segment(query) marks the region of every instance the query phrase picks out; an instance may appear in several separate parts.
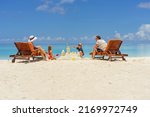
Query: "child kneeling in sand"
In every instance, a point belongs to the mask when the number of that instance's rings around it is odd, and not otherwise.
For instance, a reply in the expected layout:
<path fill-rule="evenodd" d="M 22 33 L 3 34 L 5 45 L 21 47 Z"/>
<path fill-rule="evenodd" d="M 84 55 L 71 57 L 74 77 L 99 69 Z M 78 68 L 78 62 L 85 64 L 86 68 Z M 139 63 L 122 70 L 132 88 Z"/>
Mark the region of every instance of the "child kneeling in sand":
<path fill-rule="evenodd" d="M 78 50 L 80 57 L 83 57 L 84 56 L 84 52 L 82 47 L 82 43 L 79 43 L 78 46 L 72 46 Z"/>
<path fill-rule="evenodd" d="M 57 59 L 53 56 L 52 47 L 53 46 L 48 46 L 48 59 L 51 60 L 55 60 Z"/>

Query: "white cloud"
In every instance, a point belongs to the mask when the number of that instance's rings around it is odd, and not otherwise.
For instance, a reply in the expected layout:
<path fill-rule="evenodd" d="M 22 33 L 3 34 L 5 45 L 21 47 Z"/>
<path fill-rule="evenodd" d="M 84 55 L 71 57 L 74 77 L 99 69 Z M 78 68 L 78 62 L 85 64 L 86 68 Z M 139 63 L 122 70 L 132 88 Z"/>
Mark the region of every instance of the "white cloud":
<path fill-rule="evenodd" d="M 49 0 L 43 0 L 43 3 L 36 8 L 38 11 L 44 11 L 48 9 L 49 8 L 49 4 L 53 1 Z"/>
<path fill-rule="evenodd" d="M 138 37 L 139 39 L 150 40 L 150 24 L 146 24 L 142 25 L 139 29 L 139 31 L 135 34 L 137 38 Z"/>
<path fill-rule="evenodd" d="M 121 34 L 119 32 L 115 31 L 115 33 L 114 37 L 117 38 L 121 38 Z"/>
<path fill-rule="evenodd" d="M 144 24 L 140 26 L 137 32 L 133 33 L 129 33 L 124 35 L 119 34 L 121 33 L 115 32 L 115 38 L 120 38 L 128 40 L 136 40 L 134 39 L 139 40 L 150 40 L 150 24 Z"/>
<path fill-rule="evenodd" d="M 57 37 L 55 38 L 54 39 L 54 40 L 59 41 L 65 41 L 65 38 L 61 37 Z"/>
<path fill-rule="evenodd" d="M 138 7 L 141 8 L 150 9 L 150 2 L 143 2 L 139 4 Z"/>
<path fill-rule="evenodd" d="M 67 3 L 71 4 L 76 1 L 74 0 L 60 0 L 60 4 L 69 4 Z"/>
<path fill-rule="evenodd" d="M 53 6 L 49 12 L 61 14 L 65 14 L 65 10 L 64 7 L 58 6 L 54 6 L 54 8 Z"/>
<path fill-rule="evenodd" d="M 56 0 L 58 1 L 54 0 L 43 0 L 43 3 L 36 8 L 36 10 L 41 11 L 43 11 L 51 13 L 65 14 L 66 11 L 65 8 L 66 5 L 72 4 L 77 0 Z"/>
<path fill-rule="evenodd" d="M 88 40 L 90 38 L 87 36 L 82 36 L 84 37 L 80 37 L 79 40 L 80 41 Z"/>

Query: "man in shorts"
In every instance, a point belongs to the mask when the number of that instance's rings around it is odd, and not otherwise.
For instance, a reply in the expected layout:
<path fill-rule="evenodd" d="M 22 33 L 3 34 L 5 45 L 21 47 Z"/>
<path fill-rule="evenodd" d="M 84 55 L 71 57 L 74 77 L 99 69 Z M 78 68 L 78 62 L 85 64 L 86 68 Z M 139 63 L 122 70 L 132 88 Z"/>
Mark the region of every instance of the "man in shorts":
<path fill-rule="evenodd" d="M 96 36 L 95 40 L 96 38 L 96 43 L 93 50 L 92 57 L 94 59 L 97 52 L 100 52 L 105 51 L 107 44 L 100 36 Z"/>

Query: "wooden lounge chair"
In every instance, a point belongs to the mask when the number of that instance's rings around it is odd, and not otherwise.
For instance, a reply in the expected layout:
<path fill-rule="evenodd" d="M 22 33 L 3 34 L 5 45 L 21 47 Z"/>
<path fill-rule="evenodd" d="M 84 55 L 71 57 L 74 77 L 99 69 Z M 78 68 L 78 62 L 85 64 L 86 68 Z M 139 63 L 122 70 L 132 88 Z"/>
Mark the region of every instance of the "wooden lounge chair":
<path fill-rule="evenodd" d="M 34 57 L 35 58 L 39 56 L 41 56 L 38 50 L 39 49 L 35 49 L 33 44 L 30 42 L 16 42 L 14 43 L 18 51 L 17 54 L 13 55 L 10 55 L 10 57 L 14 58 L 12 59 L 12 63 L 14 63 L 16 59 L 24 59 L 29 61 L 30 63 L 30 58 L 32 57 L 34 61 Z"/>
<path fill-rule="evenodd" d="M 122 58 L 122 60 L 126 60 L 125 57 L 126 56 L 128 56 L 128 54 L 122 54 L 120 50 L 121 44 L 124 42 L 121 40 L 109 40 L 106 48 L 105 51 L 101 52 L 97 52 L 96 55 L 98 55 L 102 57 L 103 60 L 105 56 L 108 56 L 108 60 L 110 60 L 111 62 L 112 58 Z M 92 54 L 91 52 L 90 54 Z"/>

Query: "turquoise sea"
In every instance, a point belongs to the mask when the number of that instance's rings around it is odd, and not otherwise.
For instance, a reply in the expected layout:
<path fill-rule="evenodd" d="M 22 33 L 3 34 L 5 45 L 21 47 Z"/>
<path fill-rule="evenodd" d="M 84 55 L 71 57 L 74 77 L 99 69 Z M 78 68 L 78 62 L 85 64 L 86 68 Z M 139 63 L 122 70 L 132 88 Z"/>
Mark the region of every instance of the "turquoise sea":
<path fill-rule="evenodd" d="M 150 57 L 150 44 L 127 44 L 129 45 L 123 44 L 121 48 L 122 53 L 125 53 L 129 54 L 129 57 Z M 17 50 L 14 45 L 13 43 L 2 43 L 4 44 L 0 44 L 0 60 L 5 60 L 9 59 L 9 55 L 14 54 L 18 51 Z M 60 54 L 62 50 L 65 50 L 66 46 L 66 44 L 51 44 L 53 48 L 53 53 L 56 54 Z M 85 57 L 90 57 L 89 54 L 91 52 L 94 45 L 95 44 L 85 44 L 83 47 L 85 53 Z M 39 45 L 47 51 L 47 48 L 49 44 L 47 43 L 45 44 L 41 44 Z M 71 44 L 70 43 L 71 51 L 73 52 L 77 52 L 77 50 L 71 47 L 73 45 Z M 38 45 L 40 44 L 35 44 Z"/>

